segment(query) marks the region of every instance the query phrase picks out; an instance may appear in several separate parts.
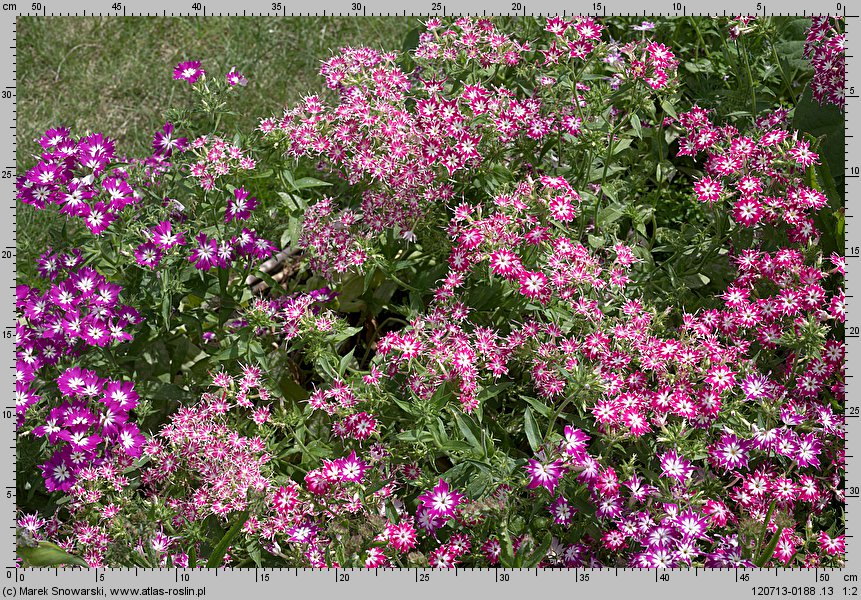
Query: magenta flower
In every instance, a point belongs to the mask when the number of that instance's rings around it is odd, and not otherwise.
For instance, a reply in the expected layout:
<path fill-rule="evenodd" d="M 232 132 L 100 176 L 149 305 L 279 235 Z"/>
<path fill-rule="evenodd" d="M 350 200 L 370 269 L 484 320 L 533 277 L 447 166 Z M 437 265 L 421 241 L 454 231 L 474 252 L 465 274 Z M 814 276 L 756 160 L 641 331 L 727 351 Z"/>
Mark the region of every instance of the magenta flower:
<path fill-rule="evenodd" d="M 108 194 L 110 198 L 109 204 L 109 208 L 112 212 L 117 213 L 123 210 L 127 205 L 135 203 L 137 199 L 134 191 L 131 187 L 125 180 L 115 177 L 109 177 L 102 184 L 102 191 Z"/>
<path fill-rule="evenodd" d="M 514 253 L 506 249 L 500 249 L 491 253 L 490 258 L 490 265 L 493 273 L 500 275 L 507 278 L 512 278 L 516 277 L 522 268 L 520 257 Z"/>
<path fill-rule="evenodd" d="M 417 510 L 416 517 L 416 521 L 419 527 L 420 527 L 433 536 L 436 530 L 444 526 L 448 517 L 433 514 L 427 505 L 422 505 Z"/>
<path fill-rule="evenodd" d="M 106 324 L 102 321 L 97 319 L 90 314 L 81 324 L 80 335 L 89 345 L 93 346 L 104 347 L 111 341 L 111 336 Z"/>
<path fill-rule="evenodd" d="M 257 199 L 253 197 L 248 198 L 248 193 L 243 186 L 234 190 L 234 198 L 228 201 L 225 216 L 225 223 L 230 223 L 233 219 L 243 221 L 248 219 L 251 213 L 257 206 Z"/>
<path fill-rule="evenodd" d="M 562 525 L 570 525 L 577 509 L 572 508 L 565 498 L 560 495 L 549 507 L 550 512 L 554 520 L 554 523 Z"/>
<path fill-rule="evenodd" d="M 89 425 L 77 425 L 70 428 L 62 430 L 59 434 L 59 438 L 70 443 L 70 444 L 75 451 L 86 452 L 94 451 L 103 438 L 94 434 L 90 434 Z"/>
<path fill-rule="evenodd" d="M 244 86 L 248 84 L 246 77 L 242 73 L 235 70 L 235 67 L 233 67 L 230 72 L 227 73 L 226 78 L 228 85 L 232 87 L 237 85 Z"/>
<path fill-rule="evenodd" d="M 188 146 L 188 142 L 187 138 L 182 138 L 174 137 L 174 127 L 170 122 L 166 122 L 161 131 L 156 131 L 152 144 L 156 155 L 167 157 L 171 156 L 174 150 L 182 152 Z"/>
<path fill-rule="evenodd" d="M 137 263 L 142 266 L 152 269 L 159 265 L 161 258 L 161 250 L 151 242 L 144 242 L 135 249 L 134 254 Z"/>
<path fill-rule="evenodd" d="M 564 429 L 564 435 L 565 439 L 564 444 L 564 448 L 567 455 L 576 457 L 584 455 L 586 450 L 586 445 L 590 438 L 588 435 L 581 430 L 568 425 Z"/>
<path fill-rule="evenodd" d="M 417 545 L 417 531 L 409 521 L 404 521 L 399 524 L 392 526 L 389 533 L 389 544 L 400 552 L 408 552 Z"/>
<path fill-rule="evenodd" d="M 79 367 L 72 367 L 63 372 L 57 380 L 58 386 L 61 392 L 67 396 L 72 396 L 83 393 L 84 389 L 91 383 L 95 374 L 89 371 L 84 370 Z"/>
<path fill-rule="evenodd" d="M 431 517 L 441 517 L 446 518 L 452 516 L 456 507 L 462 503 L 464 496 L 455 490 L 450 488 L 447 482 L 440 478 L 439 482 L 433 489 L 418 497 L 420 503 Z"/>
<path fill-rule="evenodd" d="M 713 203 L 718 201 L 723 190 L 719 181 L 708 176 L 704 176 L 694 184 L 694 189 L 699 201 Z"/>
<path fill-rule="evenodd" d="M 545 296 L 549 282 L 547 277 L 544 273 L 537 271 L 523 271 L 518 277 L 520 285 L 520 293 L 531 299 L 539 299 Z"/>
<path fill-rule="evenodd" d="M 706 520 L 690 507 L 677 516 L 675 520 L 676 528 L 682 535 L 684 539 L 691 539 L 695 540 L 701 538 L 705 535 L 707 527 Z"/>
<path fill-rule="evenodd" d="M 172 225 L 170 221 L 162 221 L 154 228 L 151 231 L 153 235 L 153 242 L 162 249 L 166 250 L 176 246 L 185 245 L 186 241 L 183 232 L 172 232 Z"/>
<path fill-rule="evenodd" d="M 674 451 L 668 451 L 661 456 L 660 461 L 662 472 L 660 476 L 675 478 L 678 482 L 683 483 L 689 479 L 693 473 L 693 468 L 692 464 Z"/>
<path fill-rule="evenodd" d="M 820 466 L 820 462 L 818 456 L 823 449 L 823 445 L 816 433 L 810 432 L 799 436 L 794 456 L 794 458 L 800 468 L 811 466 L 818 469 Z"/>
<path fill-rule="evenodd" d="M 71 452 L 68 446 L 67 446 L 55 452 L 48 461 L 40 466 L 48 491 L 59 491 L 67 492 L 74 484 L 76 480 L 76 471 L 69 457 Z"/>
<path fill-rule="evenodd" d="M 343 480 L 357 483 L 361 481 L 368 466 L 365 462 L 357 457 L 354 450 L 348 457 L 338 459 L 337 464 L 340 469 L 340 474 Z"/>
<path fill-rule="evenodd" d="M 297 504 L 298 500 L 298 487 L 295 483 L 288 486 L 281 486 L 275 493 L 273 500 L 273 504 L 279 514 L 286 514 L 293 510 Z"/>
<path fill-rule="evenodd" d="M 105 231 L 111 223 L 115 220 L 115 216 L 102 201 L 98 201 L 92 206 L 84 204 L 82 208 L 82 215 L 87 226 L 94 235 L 99 235 Z"/>
<path fill-rule="evenodd" d="M 735 377 L 736 373 L 732 372 L 726 365 L 717 365 L 710 369 L 704 381 L 710 385 L 716 392 L 720 393 L 732 387 L 735 383 Z"/>
<path fill-rule="evenodd" d="M 144 444 L 146 440 L 136 425 L 129 423 L 125 423 L 119 429 L 117 436 L 117 441 L 118 445 L 123 452 L 130 456 L 137 457 L 141 456 Z"/>
<path fill-rule="evenodd" d="M 181 62 L 175 67 L 173 76 L 174 80 L 181 80 L 186 81 L 190 84 L 194 84 L 197 80 L 205 75 L 205 71 L 201 67 L 201 61 L 184 61 L 186 62 Z"/>
<path fill-rule="evenodd" d="M 830 555 L 835 556 L 845 553 L 845 535 L 840 535 L 832 538 L 824 531 L 820 531 L 817 537 L 817 541 L 822 551 Z"/>
<path fill-rule="evenodd" d="M 198 244 L 192 251 L 192 253 L 188 260 L 194 263 L 195 268 L 199 270 L 209 270 L 218 263 L 218 242 L 214 239 L 210 239 L 203 233 L 201 233 L 195 238 Z"/>
<path fill-rule="evenodd" d="M 109 381 L 105 387 L 103 401 L 116 404 L 120 408 L 127 411 L 133 409 L 137 404 L 139 396 L 134 390 L 134 384 L 130 382 Z"/>
<path fill-rule="evenodd" d="M 544 487 L 552 494 L 558 484 L 560 477 L 565 473 L 566 469 L 562 460 L 558 459 L 549 463 L 544 463 L 531 458 L 525 468 L 531 479 L 527 487 L 529 489 L 534 489 L 540 486 Z"/>
<path fill-rule="evenodd" d="M 302 523 L 293 527 L 288 530 L 288 534 L 290 542 L 303 543 L 310 543 L 315 539 L 318 531 L 318 527 L 311 523 Z"/>
<path fill-rule="evenodd" d="M 52 149 L 62 142 L 70 139 L 71 130 L 65 127 L 49 128 L 39 140 L 40 145 L 45 149 L 48 150 Z"/>
<path fill-rule="evenodd" d="M 749 452 L 753 444 L 752 440 L 744 440 L 731 433 L 724 433 L 718 442 L 713 445 L 709 453 L 714 462 L 723 469 L 729 471 L 744 468 L 748 465 Z"/>

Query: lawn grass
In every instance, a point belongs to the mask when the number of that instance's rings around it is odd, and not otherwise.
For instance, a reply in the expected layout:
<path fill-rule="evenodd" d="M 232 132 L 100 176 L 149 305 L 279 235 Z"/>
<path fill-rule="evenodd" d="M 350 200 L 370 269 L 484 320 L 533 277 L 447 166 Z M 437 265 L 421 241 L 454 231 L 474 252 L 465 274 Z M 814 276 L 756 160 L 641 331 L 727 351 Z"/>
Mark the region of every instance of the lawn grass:
<path fill-rule="evenodd" d="M 17 165 L 19 173 L 34 165 L 37 146 L 32 142 L 48 128 L 63 124 L 75 132 L 100 131 L 118 140 L 118 152 L 136 156 L 150 151 L 153 131 L 164 123 L 163 113 L 180 95 L 189 94 L 186 85 L 172 80 L 173 66 L 181 60 L 198 59 L 212 76 L 222 76 L 234 66 L 248 76 L 249 84 L 237 96 L 231 108 L 239 113 L 239 125 L 247 130 L 255 127 L 259 118 L 279 113 L 285 103 L 293 103 L 306 94 L 323 91 L 324 83 L 318 72 L 320 63 L 339 47 L 363 45 L 385 50 L 400 50 L 407 33 L 419 23 L 416 18 L 338 17 L 265 18 L 57 17 L 21 17 L 17 29 L 18 80 Z M 32 260 L 45 249 L 50 230 L 61 225 L 53 211 L 38 211 L 18 205 L 18 273 L 33 273 Z"/>

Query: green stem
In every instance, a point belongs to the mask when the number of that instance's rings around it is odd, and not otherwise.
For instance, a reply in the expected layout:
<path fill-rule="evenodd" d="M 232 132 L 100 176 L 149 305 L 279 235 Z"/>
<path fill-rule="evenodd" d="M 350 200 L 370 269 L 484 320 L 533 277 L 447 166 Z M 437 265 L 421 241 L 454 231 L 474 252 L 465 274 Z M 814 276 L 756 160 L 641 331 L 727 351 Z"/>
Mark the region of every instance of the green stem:
<path fill-rule="evenodd" d="M 376 328 L 372 337 L 363 355 L 362 360 L 359 365 L 367 364 L 366 362 L 371 351 L 372 345 L 377 338 L 384 325 L 391 321 L 401 322 L 405 325 L 409 326 L 409 324 L 406 320 L 395 317 L 388 317 L 381 322 Z"/>
<path fill-rule="evenodd" d="M 547 442 L 552 431 L 558 418 L 571 401 L 570 395 L 558 408 L 555 412 L 550 422 L 547 432 L 544 437 L 542 444 L 542 446 L 546 446 Z"/>
<path fill-rule="evenodd" d="M 747 48 L 745 44 L 742 53 L 750 88 L 751 102 L 751 113 L 754 120 L 756 119 L 757 111 L 756 104 L 757 106 L 755 83 L 753 79 Z"/>
<path fill-rule="evenodd" d="M 791 83 L 786 74 L 775 47 L 771 39 L 769 37 L 768 42 L 771 47 L 773 57 L 780 71 L 782 81 L 792 101 L 793 105 L 797 105 L 797 98 L 791 87 Z"/>
<path fill-rule="evenodd" d="M 706 58 L 711 59 L 711 55 L 709 51 L 708 46 L 705 42 L 701 32 L 698 26 L 696 19 L 692 17 L 688 17 L 689 22 L 691 23 L 695 31 L 700 44 L 704 50 Z M 697 49 L 697 56 L 698 58 L 699 47 Z"/>
<path fill-rule="evenodd" d="M 601 177 L 600 188 L 596 196 L 596 201 L 595 208 L 593 212 L 593 223 L 597 234 L 597 220 L 601 205 L 601 197 L 605 183 L 609 167 L 610 161 L 613 155 L 613 151 L 616 144 L 616 135 L 630 120 L 631 113 L 629 111 L 622 120 L 621 118 L 613 127 L 610 133 L 610 143 L 607 154 L 605 158 Z"/>

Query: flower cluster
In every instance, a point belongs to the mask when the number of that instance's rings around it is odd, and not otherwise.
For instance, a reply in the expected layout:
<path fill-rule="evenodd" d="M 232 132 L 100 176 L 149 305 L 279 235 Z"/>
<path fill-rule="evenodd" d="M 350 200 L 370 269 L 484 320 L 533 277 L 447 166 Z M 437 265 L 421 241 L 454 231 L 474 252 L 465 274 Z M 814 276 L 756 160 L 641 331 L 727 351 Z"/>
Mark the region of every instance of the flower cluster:
<path fill-rule="evenodd" d="M 22 515 L 17 524 L 33 541 L 46 540 L 54 541 L 65 551 L 82 557 L 88 565 L 95 568 L 108 566 L 125 557 L 122 548 L 128 543 L 129 533 L 127 528 L 129 513 L 128 509 L 132 499 L 134 487 L 128 474 L 132 468 L 135 458 L 125 453 L 112 453 L 95 464 L 86 465 L 77 472 L 77 479 L 67 492 L 70 501 L 58 508 L 54 515 L 47 520 L 36 515 Z M 61 515 L 68 510 L 69 516 Z"/>
<path fill-rule="evenodd" d="M 16 289 L 16 310 L 18 317 L 16 328 L 16 407 L 20 426 L 29 407 L 37 403 L 39 399 L 33 388 L 38 377 L 49 367 L 68 357 L 80 356 L 88 347 L 105 347 L 133 339 L 128 329 L 140 323 L 141 318 L 136 310 L 119 302 L 121 287 L 108 281 L 92 268 L 82 266 L 82 259 L 79 251 L 67 254 L 47 251 L 39 259 L 38 268 L 41 275 L 51 283 L 44 292 L 36 288 L 20 284 Z"/>
<path fill-rule="evenodd" d="M 240 379 L 223 372 L 213 376 L 214 392 L 205 392 L 197 405 L 179 409 L 155 437 L 146 444 L 145 451 L 152 464 L 141 472 L 141 482 L 149 494 L 162 498 L 174 513 L 173 526 L 180 529 L 182 523 L 193 523 L 212 515 L 222 517 L 245 510 L 250 496 L 263 494 L 269 490 L 270 482 L 263 470 L 270 459 L 263 437 L 244 437 L 232 431 L 227 419 L 231 412 L 253 413 L 262 411 L 268 413 L 269 392 L 261 384 L 259 367 L 246 366 Z M 263 424 L 267 419 L 260 415 L 256 420 Z"/>
<path fill-rule="evenodd" d="M 671 85 L 675 80 L 678 61 L 670 48 L 660 43 L 652 41 L 633 42 L 622 46 L 610 57 L 609 63 L 619 69 L 624 69 L 617 77 L 616 87 L 624 80 L 641 80 L 653 90 L 661 90 Z"/>
<path fill-rule="evenodd" d="M 789 226 L 789 234 L 794 241 L 804 243 L 818 237 L 812 215 L 827 204 L 827 199 L 823 193 L 807 185 L 804 175 L 805 170 L 818 162 L 818 155 L 811 149 L 810 142 L 794 135 L 779 125 L 786 114 L 780 110 L 760 122 L 760 127 L 745 135 L 732 126 L 717 127 L 709 121 L 707 111 L 695 106 L 691 111 L 679 115 L 679 123 L 685 134 L 680 140 L 680 154 L 693 156 L 706 151 L 708 158 L 705 167 L 708 174 L 699 179 L 693 187 L 697 197 L 702 202 L 712 203 L 729 200 L 733 203 L 732 215 L 737 223 L 750 228 L 758 228 L 768 225 L 773 226 L 780 222 Z"/>
<path fill-rule="evenodd" d="M 346 272 L 352 268 L 362 266 L 368 258 L 360 239 L 361 232 L 358 227 L 359 217 L 352 209 L 337 210 L 337 206 L 331 198 L 323 197 L 308 208 L 304 215 L 302 231 L 297 243 L 308 252 L 312 269 L 332 279 L 337 274 Z M 386 213 L 381 211 L 378 216 Z"/>
<path fill-rule="evenodd" d="M 463 17 L 455 21 L 449 26 L 445 26 L 440 18 L 431 18 L 426 23 L 426 31 L 420 34 L 418 46 L 415 51 L 414 56 L 419 59 L 434 63 L 440 61 L 451 62 L 464 65 L 472 60 L 484 67 L 495 65 L 516 66 L 524 60 L 524 53 L 531 51 L 530 45 L 514 39 L 508 34 L 497 29 L 489 19 L 474 19 Z"/>
<path fill-rule="evenodd" d="M 236 173 L 253 170 L 256 164 L 255 159 L 250 156 L 248 151 L 217 136 L 202 136 L 193 140 L 189 146 L 190 158 L 192 162 L 189 167 L 191 176 L 197 179 L 201 188 L 207 191 L 215 189 L 219 179 Z"/>
<path fill-rule="evenodd" d="M 486 216 L 480 213 L 480 208 L 463 203 L 456 208 L 448 231 L 454 243 L 449 259 L 449 273 L 435 292 L 436 308 L 413 322 L 410 332 L 391 332 L 380 343 L 379 354 L 387 360 L 390 373 L 407 364 L 413 369 L 420 363 L 426 365 L 420 372 L 412 371 L 409 381 L 412 392 L 427 398 L 446 382 L 457 381 L 461 405 L 469 412 L 476 408 L 481 373 L 486 373 L 486 382 L 492 382 L 507 374 L 509 361 L 516 356 L 525 360 L 532 372 L 537 389 L 547 398 L 559 397 L 565 389 L 566 382 L 559 371 L 573 368 L 578 362 L 574 355 L 581 347 L 591 351 L 594 359 L 603 339 L 587 337 L 583 345 L 576 341 L 576 335 L 566 336 L 558 325 L 528 319 L 505 336 L 490 328 L 465 326 L 469 309 L 455 298 L 471 274 L 486 270 L 510 284 L 523 299 L 546 305 L 560 300 L 575 313 L 590 321 L 600 321 L 603 315 L 597 301 L 586 295 L 607 294 L 609 302 L 628 282 L 628 268 L 638 260 L 624 244 L 617 244 L 606 264 L 583 245 L 572 241 L 566 233 L 566 225 L 575 215 L 581 198 L 565 179 L 543 176 L 539 182 L 523 181 L 511 193 L 498 195 L 494 200 L 495 208 Z M 635 317 L 640 311 L 637 304 L 632 304 L 629 312 Z M 546 337 L 546 343 L 536 344 L 539 334 Z"/>
<path fill-rule="evenodd" d="M 134 458 L 141 455 L 144 438 L 137 426 L 129 420 L 129 413 L 137 404 L 139 398 L 132 383 L 103 379 L 94 372 L 77 367 L 73 367 L 64 371 L 57 380 L 57 386 L 67 401 L 51 409 L 42 424 L 32 430 L 33 435 L 47 438 L 49 445 L 56 448 L 48 461 L 40 466 L 48 490 L 70 491 L 83 469 L 98 467 L 103 459 L 113 453 L 121 453 Z"/>
<path fill-rule="evenodd" d="M 845 258 L 841 256 L 834 185 L 825 167 L 821 142 L 787 127 L 790 108 L 734 114 L 732 124 L 721 123 L 689 99 L 677 67 L 701 68 L 712 59 L 649 38 L 655 24 L 602 23 L 593 17 L 551 17 L 515 22 L 481 18 L 429 19 L 410 59 L 366 48 L 341 48 L 319 71 L 332 94 L 309 96 L 247 137 L 225 131 L 225 98 L 248 82 L 236 69 L 213 79 L 197 60 L 177 64 L 173 78 L 188 83 L 200 107 L 173 114 L 154 135 L 151 156 L 121 169 L 112 142 L 100 135 L 74 139 L 65 128 L 46 132 L 38 165 L 17 180 L 20 201 L 84 217 L 97 235 L 123 213 L 122 224 L 78 251 L 44 253 L 36 266 L 42 280 L 17 287 L 17 397 L 20 443 L 34 454 L 55 514 L 21 511 L 19 537 L 54 542 L 93 565 L 383 567 L 425 566 L 640 567 L 840 566 L 845 554 Z M 816 67 L 812 88 L 819 101 L 843 102 L 835 89 L 844 58 L 839 22 L 816 18 L 804 51 Z M 729 32 L 742 52 L 769 32 L 742 16 Z M 278 195 L 291 210 L 289 224 L 272 223 Z M 266 238 L 281 233 L 292 247 L 280 253 Z M 133 348 L 114 348 L 141 322 Z"/>
<path fill-rule="evenodd" d="M 51 204 L 60 206 L 60 213 L 81 218 L 93 234 L 100 235 L 114 222 L 127 206 L 138 202 L 139 196 L 127 182 L 128 174 L 124 168 L 111 164 L 117 161 L 114 141 L 99 133 L 88 135 L 78 139 L 73 138 L 69 129 L 60 127 L 47 130 L 38 141 L 42 148 L 41 161 L 24 175 L 17 178 L 17 199 L 26 204 L 42 209 Z"/>
<path fill-rule="evenodd" d="M 841 18 L 824 15 L 812 17 L 812 24 L 808 31 L 804 47 L 803 56 L 809 59 L 814 69 L 814 74 L 811 86 L 813 97 L 821 104 L 832 104 L 842 108 L 845 103 L 845 34 L 840 32 L 839 25 Z"/>

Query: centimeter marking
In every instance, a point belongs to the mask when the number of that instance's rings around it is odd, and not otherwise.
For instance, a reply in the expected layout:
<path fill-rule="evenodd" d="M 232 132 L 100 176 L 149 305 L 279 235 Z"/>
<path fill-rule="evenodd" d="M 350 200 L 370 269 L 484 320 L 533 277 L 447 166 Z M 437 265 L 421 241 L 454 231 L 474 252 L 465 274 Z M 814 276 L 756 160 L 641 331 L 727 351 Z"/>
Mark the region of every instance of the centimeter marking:
<path fill-rule="evenodd" d="M 14 178 L 5 176 L 7 171 L 13 176 L 16 172 L 16 167 L 6 167 L 0 180 L 7 181 L 11 189 L 7 197 L 11 203 L 11 218 L 3 219 L 3 231 L 8 250 L 11 246 L 12 259 L 0 263 L 1 272 L 6 275 L 5 280 L 12 282 L 11 289 L 12 300 L 3 309 L 3 323 L 11 324 L 1 330 L 3 338 L 8 344 L 11 355 L 11 368 L 9 372 L 9 390 L 15 390 L 16 333 L 14 325 L 17 321 L 15 311 L 17 280 L 17 270 L 14 263 L 17 258 L 17 207 Z M 2 104 L 9 123 L 9 143 L 4 144 L 3 162 L 7 165 L 16 165 L 17 139 L 17 19 L 12 19 L 7 24 L 11 30 L 11 35 L 8 56 L 2 71 L 5 83 L 0 93 L 3 98 L 9 97 L 11 101 Z M 10 558 L 14 557 L 17 544 L 16 509 L 17 481 L 17 449 L 15 395 L 11 393 L 9 397 L 13 401 L 4 403 L 2 410 L 2 428 L 13 442 L 8 453 L 9 460 L 0 461 L 8 466 L 4 471 L 7 476 L 2 502 L 9 502 L 12 520 L 10 526 L 12 549 Z"/>
<path fill-rule="evenodd" d="M 68 569 L 8 569 L 2 588 L 4 597 L 45 595 L 50 586 L 53 596 L 79 597 L 84 594 L 117 598 L 132 595 L 212 596 L 233 599 L 238 594 L 253 594 L 255 600 L 284 599 L 286 589 L 298 595 L 310 592 L 324 597 L 395 598 L 403 600 L 406 591 L 412 600 L 428 599 L 439 600 L 441 593 L 451 592 L 456 597 L 475 597 L 492 587 L 495 596 L 522 599 L 524 595 L 544 591 L 562 592 L 562 597 L 574 597 L 572 592 L 599 593 L 611 587 L 619 597 L 660 597 L 667 600 L 689 600 L 694 593 L 701 600 L 726 600 L 727 592 L 750 593 L 756 596 L 824 596 L 849 597 L 859 595 L 859 575 L 840 569 L 679 569 L 671 570 L 619 568 L 571 569 L 501 569 L 487 568 L 442 570 L 434 569 L 229 569 L 102 569 L 84 570 L 77 567 Z"/>
<path fill-rule="evenodd" d="M 18 3 L 0 3 L 0 9 L 12 16 L 77 16 L 108 17 L 117 16 L 180 17 L 336 17 L 372 16 L 387 17 L 502 16 L 539 16 L 559 14 L 558 0 L 530 0 L 532 6 L 537 5 L 541 10 L 527 10 L 527 5 L 522 1 L 498 2 L 504 6 L 510 4 L 510 10 L 487 10 L 482 0 L 466 4 L 479 4 L 480 10 L 472 10 L 462 2 L 458 3 L 461 8 L 451 13 L 442 2 L 430 2 L 432 10 L 428 11 L 416 10 L 370 11 L 366 1 L 336 0 L 333 4 L 350 5 L 348 10 L 304 12 L 288 11 L 287 2 L 256 1 L 269 7 L 269 10 L 218 11 L 208 10 L 207 5 L 231 3 L 224 0 L 209 0 L 205 3 L 190 1 L 190 10 L 186 12 L 166 9 L 128 12 L 127 2 L 114 2 L 109 11 L 83 9 L 75 12 L 49 11 L 47 3 L 26 1 L 22 4 L 31 6 L 29 11 L 19 10 Z M 859 15 L 847 15 L 847 2 L 834 2 L 833 7 L 823 11 L 803 9 L 785 12 L 769 10 L 764 2 L 730 0 L 722 3 L 733 7 L 717 12 L 697 10 L 689 12 L 686 3 L 655 0 L 654 4 L 670 5 L 672 11 L 636 10 L 642 4 L 628 0 L 614 0 L 610 2 L 584 2 L 584 10 L 574 11 L 562 10 L 563 15 L 669 17 L 699 16 L 704 17 L 730 17 L 738 15 L 761 16 L 811 16 L 824 14 L 841 15 L 847 18 L 857 18 Z M 105 5 L 111 0 L 92 2 L 85 0 L 77 0 L 76 5 L 88 4 Z M 790 4 L 802 4 L 797 0 L 788 0 L 780 3 L 781 8 Z M 375 0 L 376 4 L 398 4 L 397 0 L 390 2 Z M 608 10 L 610 5 L 621 8 L 617 11 Z"/>
<path fill-rule="evenodd" d="M 314 569 L 217 569 L 202 571 L 191 569 L 148 569 L 126 568 L 83 570 L 79 568 L 49 569 L 17 569 L 10 560 L 5 585 L 18 585 L 35 580 L 43 584 L 46 577 L 62 578 L 64 583 L 84 577 L 92 584 L 102 585 L 114 581 L 135 586 L 139 577 L 144 576 L 148 584 L 170 587 L 170 583 L 189 586 L 213 585 L 220 572 L 222 579 L 254 576 L 254 582 L 260 584 L 276 580 L 292 571 L 294 576 L 341 584 L 355 584 L 376 579 L 381 574 L 409 574 L 412 582 L 420 584 L 444 580 L 485 578 L 479 585 L 487 585 L 489 573 L 495 584 L 506 584 L 509 591 L 520 586 L 518 582 L 534 581 L 533 576 L 563 574 L 565 586 L 575 583 L 599 583 L 609 577 L 618 578 L 622 574 L 623 586 L 627 580 L 635 594 L 642 583 L 653 581 L 657 583 L 687 579 L 704 579 L 697 583 L 697 595 L 724 598 L 727 583 L 756 583 L 754 595 L 836 595 L 851 596 L 859 594 L 858 575 L 839 569 L 778 568 L 766 570 L 689 568 L 672 570 L 672 575 L 656 569 L 618 568 L 531 570 L 507 569 L 455 569 L 448 571 L 429 569 L 337 569 L 325 571 Z M 78 16 L 105 17 L 127 16 L 152 17 L 350 17 L 361 16 L 428 17 L 449 15 L 446 5 L 439 5 L 441 10 L 419 13 L 411 11 L 369 11 L 365 2 L 351 2 L 349 11 L 288 12 L 286 3 L 265 3 L 274 10 L 254 12 L 214 11 L 195 1 L 190 12 L 158 11 L 128 11 L 127 3 L 115 3 L 110 12 L 83 9 L 79 12 L 49 12 L 46 3 L 28 1 L 31 11 L 20 11 L 16 3 L 0 3 L 0 19 L 6 18 L 11 31 L 11 40 L 4 69 L 5 81 L 13 84 L 0 87 L 1 96 L 12 101 L 3 104 L 11 136 L 5 152 L 7 164 L 16 165 L 17 141 L 17 17 Z M 833 3 L 836 10 L 816 11 L 802 6 L 800 10 L 782 12 L 768 11 L 764 3 L 755 3 L 756 12 L 749 9 L 753 3 L 729 1 L 723 3 L 730 9 L 719 12 L 691 11 L 681 3 L 671 3 L 673 11 L 628 10 L 608 11 L 608 3 L 595 2 L 588 5 L 588 10 L 561 13 L 597 16 L 632 15 L 655 17 L 759 15 L 764 16 L 806 16 L 824 14 L 843 14 L 846 37 L 849 41 L 849 21 L 860 16 L 847 13 L 847 2 Z M 856 141 L 849 125 L 849 106 L 860 94 L 851 94 L 849 70 L 854 61 L 847 41 L 845 131 L 845 233 L 847 262 L 854 262 L 860 255 L 854 232 L 854 189 L 859 175 L 853 172 L 853 160 L 857 161 Z M 14 402 L 3 408 L 3 425 L 14 442 L 10 447 L 9 460 L 0 459 L 6 466 L 6 493 L 1 495 L 12 517 L 12 557 L 16 544 L 16 518 L 17 462 Z M 553 5 L 557 0 L 532 0 L 532 5 L 541 4 L 545 10 L 528 12 L 525 3 L 513 2 L 510 11 L 489 11 L 479 2 L 458 3 L 464 8 L 453 14 L 468 16 L 515 16 L 560 14 Z M 12 301 L 6 308 L 9 325 L 0 329 L 12 352 L 10 389 L 14 389 L 16 275 L 13 261 L 3 261 L 0 265 L 11 284 Z M 846 362 L 851 349 L 861 337 L 852 334 L 854 290 L 847 265 L 846 282 L 846 324 L 851 329 L 846 341 Z M 13 244 L 4 246 L 16 257 L 17 237 L 16 205 L 13 200 L 2 226 L 5 240 Z M 860 496 L 855 486 L 849 487 L 848 465 L 855 456 L 851 453 L 849 431 L 852 427 L 846 426 L 847 480 L 845 484 L 847 532 L 849 504 Z M 858 407 L 854 377 L 847 373 L 847 416 L 853 425 L 859 414 L 851 414 L 848 409 Z M 6 167 L 2 172 L 2 179 L 7 180 L 10 200 L 15 198 L 14 167 Z M 680 595 L 677 586 L 666 587 L 664 596 L 689 598 L 691 589 Z M 187 588 L 183 595 L 206 595 L 204 587 Z M 720 579 L 718 587 L 701 586 L 715 573 Z M 15 596 L 20 588 L 2 587 L 3 596 Z M 615 0 L 613 6 L 643 6 L 623 0 Z M 847 534 L 847 560 L 854 543 L 852 535 Z M 81 0 L 75 6 L 103 4 Z M 772 575 L 780 581 L 781 585 L 768 585 Z M 228 3 L 217 0 L 208 0 L 208 6 Z M 237 584 L 239 593 L 247 589 L 244 581 Z M 781 7 L 788 8 L 787 4 L 802 4 L 797 1 L 781 2 Z M 378 598 L 384 588 L 372 588 Z M 534 587 L 529 586 L 525 593 L 535 593 Z M 466 5 L 479 4 L 477 11 Z M 270 597 L 267 592 L 259 597 Z M 647 573 L 647 577 L 636 576 Z"/>
<path fill-rule="evenodd" d="M 177 12 L 163 10 L 159 12 L 136 11 L 132 12 L 97 12 L 84 10 L 80 12 L 27 12 L 15 13 L 15 17 L 117 17 L 121 16 L 138 17 L 358 17 L 365 16 L 388 17 L 412 17 L 421 18 L 455 16 L 488 17 L 547 16 L 562 14 L 553 11 L 543 12 L 526 12 L 525 6 L 522 11 L 474 12 L 465 11 L 451 12 L 445 10 L 419 13 L 405 10 L 398 12 L 369 12 L 363 4 L 361 9 L 355 11 L 289 12 L 284 9 L 280 12 L 265 11 L 257 12 L 209 12 L 203 11 Z M 669 17 L 731 17 L 736 13 L 724 11 L 718 12 L 690 12 L 684 10 L 676 12 L 644 12 L 635 14 L 646 18 Z M 580 15 L 596 17 L 615 16 L 632 16 L 630 12 L 610 12 L 604 11 L 587 11 L 571 12 L 562 16 Z M 759 14 L 755 16 L 784 17 L 807 17 L 821 14 L 814 12 L 805 13 L 787 12 L 770 12 L 766 14 Z M 843 15 L 848 19 L 859 18 L 860 15 Z"/>
<path fill-rule="evenodd" d="M 849 71 L 854 62 L 848 41 L 850 37 L 849 32 L 849 18 L 844 18 L 844 33 L 847 38 L 844 89 L 847 98 L 844 104 L 844 220 L 844 254 L 847 262 L 857 260 L 858 253 L 853 250 L 854 259 L 847 257 L 847 247 L 854 246 L 854 202 L 850 202 L 856 185 L 856 179 L 852 177 L 852 157 L 858 157 L 858 153 L 850 153 L 850 149 L 855 145 L 854 136 L 850 135 L 849 114 L 851 101 L 858 98 L 860 94 L 849 94 L 854 89 L 849 85 L 850 77 Z M 846 560 L 849 561 L 849 551 L 855 544 L 850 532 L 848 515 L 850 503 L 850 493 L 856 491 L 851 489 L 848 468 L 851 462 L 850 457 L 854 455 L 849 440 L 849 423 L 856 424 L 856 419 L 847 419 L 844 446 L 845 458 L 843 491 L 844 495 L 844 521 L 846 529 Z M 844 329 L 845 344 L 844 349 L 844 364 L 846 368 L 844 412 L 844 416 L 849 417 L 853 416 L 850 406 L 858 406 L 855 394 L 856 382 L 849 372 L 849 349 L 858 343 L 857 339 L 848 338 Z M 846 324 L 852 332 L 854 309 L 849 311 L 852 304 L 854 279 L 850 278 L 850 272 L 854 267 L 854 261 L 851 270 L 847 264 L 844 280 L 846 299 Z"/>

